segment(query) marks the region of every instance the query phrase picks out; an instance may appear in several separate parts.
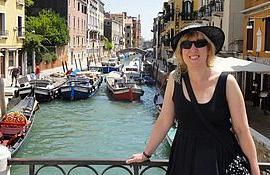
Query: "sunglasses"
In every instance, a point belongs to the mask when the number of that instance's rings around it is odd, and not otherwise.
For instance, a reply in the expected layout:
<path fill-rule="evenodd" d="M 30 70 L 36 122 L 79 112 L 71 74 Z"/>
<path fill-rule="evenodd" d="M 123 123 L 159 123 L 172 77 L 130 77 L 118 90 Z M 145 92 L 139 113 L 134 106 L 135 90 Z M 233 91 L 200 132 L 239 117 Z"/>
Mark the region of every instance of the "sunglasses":
<path fill-rule="evenodd" d="M 199 39 L 195 41 L 186 40 L 182 42 L 181 41 L 180 47 L 183 49 L 189 49 L 193 46 L 191 45 L 194 44 L 196 48 L 201 48 L 205 47 L 208 43 L 209 42 L 205 39 Z"/>

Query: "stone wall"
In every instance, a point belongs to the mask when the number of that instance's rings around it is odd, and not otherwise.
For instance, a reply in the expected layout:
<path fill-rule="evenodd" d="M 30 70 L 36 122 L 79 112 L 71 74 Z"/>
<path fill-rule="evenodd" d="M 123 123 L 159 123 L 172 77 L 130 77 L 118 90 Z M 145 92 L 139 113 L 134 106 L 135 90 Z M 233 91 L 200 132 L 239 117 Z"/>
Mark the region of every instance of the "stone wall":
<path fill-rule="evenodd" d="M 270 140 L 255 130 L 251 128 L 251 133 L 252 135 L 256 146 L 258 159 L 259 162 L 270 162 Z"/>

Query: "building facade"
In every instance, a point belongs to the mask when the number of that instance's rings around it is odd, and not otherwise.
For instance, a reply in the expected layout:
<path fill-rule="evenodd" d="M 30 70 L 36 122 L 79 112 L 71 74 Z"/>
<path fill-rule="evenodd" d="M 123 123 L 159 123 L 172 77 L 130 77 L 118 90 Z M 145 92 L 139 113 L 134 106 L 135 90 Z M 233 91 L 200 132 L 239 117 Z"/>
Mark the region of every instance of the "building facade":
<path fill-rule="evenodd" d="M 122 37 L 120 41 L 121 45 L 122 45 L 122 49 L 125 49 L 126 48 L 125 43 L 125 36 L 124 38 L 125 34 L 125 20 L 127 17 L 127 13 L 125 12 L 121 12 L 123 13 L 119 13 L 111 14 L 111 18 L 114 20 L 118 21 L 122 26 Z"/>
<path fill-rule="evenodd" d="M 103 56 L 103 51 L 104 43 L 101 41 L 104 34 L 104 3 L 99 0 L 90 0 L 88 1 L 87 10 L 87 57 L 90 58 L 98 59 Z"/>
<path fill-rule="evenodd" d="M 115 20 L 110 17 L 106 18 L 105 17 L 104 24 L 104 34 L 107 39 L 113 44 L 113 52 L 116 52 L 124 48 L 121 42 L 122 35 L 122 31 L 123 27 L 122 26 L 119 22 Z"/>
<path fill-rule="evenodd" d="M 22 68 L 22 72 L 24 75 L 27 71 L 27 59 L 22 50 L 23 46 L 23 41 L 25 37 L 25 32 L 24 28 L 25 24 L 25 8 L 24 1 L 20 0 L 0 0 L 0 71 L 1 77 L 7 78 L 10 72 L 8 72 L 11 68 L 20 66 Z"/>
<path fill-rule="evenodd" d="M 246 0 L 245 3 L 245 9 L 241 12 L 244 14 L 243 27 L 243 33 L 244 37 L 243 46 L 243 55 L 245 59 L 253 60 L 253 61 L 270 65 L 270 1 L 268 0 Z"/>

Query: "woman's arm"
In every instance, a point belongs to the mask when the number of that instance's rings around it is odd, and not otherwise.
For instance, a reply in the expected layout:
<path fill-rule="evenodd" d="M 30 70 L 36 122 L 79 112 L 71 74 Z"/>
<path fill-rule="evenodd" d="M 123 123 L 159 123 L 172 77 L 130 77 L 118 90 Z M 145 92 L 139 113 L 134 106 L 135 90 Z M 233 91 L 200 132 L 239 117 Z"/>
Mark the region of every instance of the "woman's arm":
<path fill-rule="evenodd" d="M 144 151 L 147 155 L 152 155 L 152 154 L 163 140 L 166 135 L 166 134 L 172 125 L 174 120 L 174 104 L 172 100 L 172 98 L 174 87 L 174 80 L 171 73 L 167 84 L 165 93 L 164 100 L 160 114 L 154 125 L 147 145 Z M 135 154 L 130 158 L 126 161 L 127 163 L 142 162 L 148 159 L 143 153 L 137 153 L 139 154 Z"/>
<path fill-rule="evenodd" d="M 252 175 L 258 175 L 260 174 L 259 169 L 257 162 L 257 155 L 255 145 L 250 132 L 248 123 L 246 110 L 244 101 L 241 90 L 240 89 L 237 82 L 233 76 L 229 75 L 227 80 L 226 89 L 226 95 L 230 111 L 232 121 L 232 125 L 234 130 L 236 134 L 240 145 L 244 153 L 247 157 L 249 160 L 251 167 L 251 171 Z"/>

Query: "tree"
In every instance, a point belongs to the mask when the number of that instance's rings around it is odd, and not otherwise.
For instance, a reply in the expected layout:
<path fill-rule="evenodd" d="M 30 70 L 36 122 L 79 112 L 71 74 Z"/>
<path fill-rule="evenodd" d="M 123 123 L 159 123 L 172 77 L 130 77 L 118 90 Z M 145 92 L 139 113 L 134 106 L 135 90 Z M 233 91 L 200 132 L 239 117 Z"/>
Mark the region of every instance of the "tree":
<path fill-rule="evenodd" d="M 32 52 L 34 51 L 36 52 L 36 56 L 37 62 L 53 60 L 56 60 L 54 59 L 45 59 L 44 55 L 47 53 L 51 54 L 50 58 L 54 58 L 53 51 L 49 51 L 48 47 L 49 48 L 51 48 L 55 46 L 59 46 L 66 45 L 68 42 L 69 38 L 69 34 L 68 27 L 64 19 L 54 12 L 50 10 L 42 10 L 37 17 L 31 16 L 26 18 L 26 38 L 24 42 L 24 46 L 25 50 Z"/>
<path fill-rule="evenodd" d="M 105 42 L 104 46 L 105 44 L 105 49 L 111 51 L 113 48 L 114 47 L 112 42 L 109 41 L 108 38 L 104 37 L 103 40 Z"/>
<path fill-rule="evenodd" d="M 25 13 L 28 17 L 30 10 L 30 8 L 33 4 L 34 6 L 34 0 L 25 0 Z"/>

